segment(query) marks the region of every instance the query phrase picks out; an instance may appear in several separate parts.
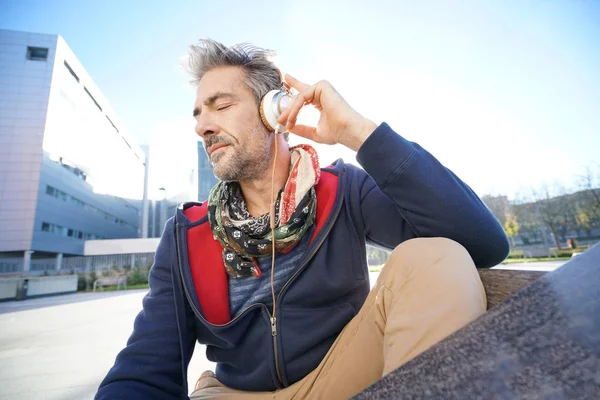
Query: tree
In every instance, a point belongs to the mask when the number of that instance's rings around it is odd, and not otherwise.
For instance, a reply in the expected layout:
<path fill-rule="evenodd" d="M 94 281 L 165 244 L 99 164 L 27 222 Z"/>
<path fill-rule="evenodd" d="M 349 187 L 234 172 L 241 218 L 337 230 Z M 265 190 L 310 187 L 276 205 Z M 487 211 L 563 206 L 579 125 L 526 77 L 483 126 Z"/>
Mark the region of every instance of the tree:
<path fill-rule="evenodd" d="M 567 223 L 567 218 L 568 210 L 571 205 L 565 192 L 564 188 L 555 188 L 554 192 L 558 195 L 552 196 L 547 186 L 545 186 L 539 191 L 532 188 L 532 194 L 539 219 L 549 228 L 557 248 L 561 249 L 561 243 L 559 238 L 559 234 L 565 235 L 566 232 L 565 227 Z"/>
<path fill-rule="evenodd" d="M 507 210 L 505 218 L 505 222 L 503 226 L 505 233 L 509 238 L 511 243 L 511 247 L 515 248 L 514 238 L 519 232 L 519 225 L 516 216 L 511 215 Z"/>
<path fill-rule="evenodd" d="M 591 230 L 595 227 L 600 226 L 600 167 L 597 167 L 597 173 L 594 173 L 592 167 L 588 166 L 584 175 L 579 177 L 579 188 L 582 194 L 581 198 L 578 204 L 577 222 L 579 226 L 586 231 L 588 236 L 591 236 Z"/>
<path fill-rule="evenodd" d="M 489 195 L 485 195 L 480 198 L 496 218 L 503 227 L 506 221 L 506 214 L 509 208 L 509 204 L 507 196 L 503 195 L 495 196 Z"/>

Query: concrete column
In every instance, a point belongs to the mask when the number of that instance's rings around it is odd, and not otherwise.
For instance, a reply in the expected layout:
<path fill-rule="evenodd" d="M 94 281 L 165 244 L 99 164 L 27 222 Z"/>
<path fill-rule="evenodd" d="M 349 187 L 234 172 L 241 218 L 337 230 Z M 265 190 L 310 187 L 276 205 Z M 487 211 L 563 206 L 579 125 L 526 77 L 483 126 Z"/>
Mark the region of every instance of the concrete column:
<path fill-rule="evenodd" d="M 90 282 L 90 279 L 92 258 L 88 255 L 85 260 L 85 272 L 86 286 L 86 290 L 90 290 L 91 289 L 91 285 L 93 285 L 93 282 Z"/>
<path fill-rule="evenodd" d="M 29 250 L 24 252 L 24 257 L 23 272 L 28 272 L 30 271 L 31 263 L 31 255 L 34 251 Z"/>
<path fill-rule="evenodd" d="M 59 271 L 61 269 L 63 257 L 63 253 L 58 253 L 56 257 L 56 270 Z"/>
<path fill-rule="evenodd" d="M 131 270 L 134 270 L 135 268 L 136 255 L 135 254 L 131 254 Z"/>

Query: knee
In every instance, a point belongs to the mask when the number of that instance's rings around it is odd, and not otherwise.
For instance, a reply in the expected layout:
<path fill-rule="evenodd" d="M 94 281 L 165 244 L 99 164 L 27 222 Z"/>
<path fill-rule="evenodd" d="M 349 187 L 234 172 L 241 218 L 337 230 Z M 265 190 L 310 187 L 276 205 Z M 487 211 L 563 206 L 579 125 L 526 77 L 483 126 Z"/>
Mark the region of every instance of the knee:
<path fill-rule="evenodd" d="M 459 294 L 469 288 L 476 288 L 473 292 L 479 299 L 483 289 L 477 270 L 473 261 L 467 250 L 458 242 L 445 238 L 423 238 L 413 239 L 403 242 L 395 248 L 382 273 L 387 272 L 382 279 L 390 284 L 405 285 L 409 282 L 421 282 L 428 291 L 438 290 L 439 292 Z"/>
<path fill-rule="evenodd" d="M 421 238 L 411 239 L 401 243 L 393 250 L 392 255 L 396 257 L 405 258 L 418 258 L 423 259 L 430 258 L 465 257 L 471 258 L 468 252 L 462 245 L 455 241 L 447 238 L 439 237 L 435 237 L 431 238 Z"/>

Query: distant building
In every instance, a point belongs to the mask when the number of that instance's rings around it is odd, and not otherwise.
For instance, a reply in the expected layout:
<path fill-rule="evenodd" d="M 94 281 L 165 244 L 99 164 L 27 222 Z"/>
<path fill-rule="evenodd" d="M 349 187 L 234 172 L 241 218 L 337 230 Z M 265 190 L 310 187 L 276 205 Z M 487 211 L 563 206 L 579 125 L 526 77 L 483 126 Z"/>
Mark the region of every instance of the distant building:
<path fill-rule="evenodd" d="M 198 141 L 198 201 L 203 201 L 207 200 L 211 189 L 219 181 L 214 175 L 212 166 L 208 158 L 203 146 L 202 142 Z"/>
<path fill-rule="evenodd" d="M 142 197 L 144 190 L 145 154 L 130 138 L 110 105 L 61 36 L 0 30 L 0 183 L 0 266 L 3 258 L 25 258 L 24 271 L 28 271 L 31 260 L 37 257 L 56 257 L 59 264 L 63 256 L 83 254 L 84 240 L 131 238 L 142 237 Z"/>

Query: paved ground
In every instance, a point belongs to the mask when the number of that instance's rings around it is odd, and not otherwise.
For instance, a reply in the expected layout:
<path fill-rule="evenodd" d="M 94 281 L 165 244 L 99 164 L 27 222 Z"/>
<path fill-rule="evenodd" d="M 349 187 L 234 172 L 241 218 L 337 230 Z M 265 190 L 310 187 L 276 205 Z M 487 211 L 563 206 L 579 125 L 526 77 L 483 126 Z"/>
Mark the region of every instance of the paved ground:
<path fill-rule="evenodd" d="M 31 300 L 0 303 L 0 399 L 42 399 L 46 400 L 81 399 L 92 399 L 99 384 L 114 361 L 114 357 L 125 344 L 131 332 L 134 318 L 141 308 L 145 290 L 65 295 Z M 214 370 L 214 364 L 206 360 L 204 347 L 198 344 L 189 368 L 188 380 L 192 386 L 203 371 L 209 369 Z M 545 264 L 541 266 L 531 264 L 512 264 L 510 268 L 554 268 L 558 266 Z M 370 273 L 371 282 L 375 283 L 378 273 Z"/>

